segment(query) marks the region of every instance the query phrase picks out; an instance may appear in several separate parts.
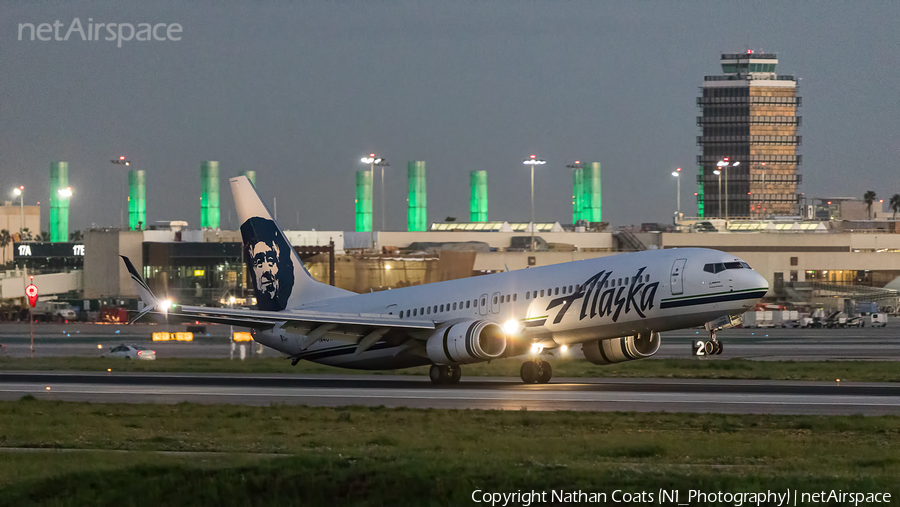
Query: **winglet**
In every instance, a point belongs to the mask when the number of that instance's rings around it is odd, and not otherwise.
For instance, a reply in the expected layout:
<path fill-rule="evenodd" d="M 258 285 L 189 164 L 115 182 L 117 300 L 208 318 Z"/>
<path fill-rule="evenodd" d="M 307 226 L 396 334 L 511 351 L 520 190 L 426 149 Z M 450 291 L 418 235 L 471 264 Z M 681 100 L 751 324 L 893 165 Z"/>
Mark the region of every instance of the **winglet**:
<path fill-rule="evenodd" d="M 132 279 L 137 286 L 138 292 L 145 307 L 136 317 L 129 322 L 131 324 L 153 310 L 158 309 L 160 301 L 154 295 L 147 284 L 142 278 L 128 257 L 120 255 L 123 260 Z"/>

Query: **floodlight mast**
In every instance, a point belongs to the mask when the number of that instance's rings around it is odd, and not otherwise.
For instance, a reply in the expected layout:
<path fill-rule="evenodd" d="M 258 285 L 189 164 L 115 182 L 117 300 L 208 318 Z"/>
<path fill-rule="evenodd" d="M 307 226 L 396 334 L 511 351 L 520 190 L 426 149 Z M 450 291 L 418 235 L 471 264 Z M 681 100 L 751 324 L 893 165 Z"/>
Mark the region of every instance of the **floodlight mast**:
<path fill-rule="evenodd" d="M 534 252 L 535 247 L 534 242 L 534 231 L 536 226 L 535 221 L 534 191 L 534 166 L 546 164 L 546 161 L 541 159 L 536 158 L 536 155 L 531 155 L 529 159 L 524 159 L 523 164 L 530 166 L 531 180 L 531 246 L 530 251 Z"/>
<path fill-rule="evenodd" d="M 119 156 L 118 159 L 113 159 L 109 161 L 113 164 L 118 165 L 130 166 L 130 160 L 126 160 L 125 156 Z M 127 205 L 128 200 L 126 198 L 126 206 L 120 209 L 120 218 L 121 226 L 124 230 L 125 224 L 125 209 Z"/>

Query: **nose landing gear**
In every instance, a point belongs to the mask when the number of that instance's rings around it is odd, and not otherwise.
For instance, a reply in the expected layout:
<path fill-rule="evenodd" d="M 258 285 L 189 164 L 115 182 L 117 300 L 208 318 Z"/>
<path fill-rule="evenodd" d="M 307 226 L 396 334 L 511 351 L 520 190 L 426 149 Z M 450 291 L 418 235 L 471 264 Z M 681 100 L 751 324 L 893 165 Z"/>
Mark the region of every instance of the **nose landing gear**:
<path fill-rule="evenodd" d="M 429 372 L 429 377 L 432 383 L 438 385 L 447 385 L 458 384 L 461 378 L 461 368 L 457 365 L 432 365 Z"/>
<path fill-rule="evenodd" d="M 709 340 L 705 342 L 701 340 L 694 342 L 693 347 L 693 356 L 701 356 L 720 355 L 723 351 L 723 344 L 717 339 L 715 331 L 711 331 Z"/>

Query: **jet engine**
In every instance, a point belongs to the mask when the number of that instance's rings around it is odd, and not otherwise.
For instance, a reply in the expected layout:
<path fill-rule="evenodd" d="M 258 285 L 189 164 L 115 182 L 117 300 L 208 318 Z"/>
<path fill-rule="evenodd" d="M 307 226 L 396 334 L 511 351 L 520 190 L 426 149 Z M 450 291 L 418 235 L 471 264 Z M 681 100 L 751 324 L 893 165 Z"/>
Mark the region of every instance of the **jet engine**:
<path fill-rule="evenodd" d="M 427 341 L 426 346 L 427 354 L 430 360 L 437 364 L 464 364 L 485 361 L 498 358 L 505 352 L 507 344 L 507 337 L 501 326 L 492 322 L 481 320 L 460 322 L 436 331 Z"/>
<path fill-rule="evenodd" d="M 582 350 L 585 358 L 593 364 L 601 365 L 618 363 L 650 357 L 659 350 L 661 341 L 659 332 L 648 332 L 637 335 L 582 343 Z"/>

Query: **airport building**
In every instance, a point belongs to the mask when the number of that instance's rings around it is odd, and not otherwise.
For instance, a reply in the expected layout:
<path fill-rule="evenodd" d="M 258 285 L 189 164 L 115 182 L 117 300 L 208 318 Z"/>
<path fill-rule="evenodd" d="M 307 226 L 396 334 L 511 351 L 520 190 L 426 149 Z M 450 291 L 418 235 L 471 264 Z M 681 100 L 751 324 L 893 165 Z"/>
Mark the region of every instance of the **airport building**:
<path fill-rule="evenodd" d="M 702 151 L 697 159 L 699 167 L 698 184 L 698 216 L 708 218 L 758 218 L 798 215 L 800 176 L 797 172 L 802 157 L 795 152 L 802 141 L 797 132 L 802 118 L 796 113 L 802 102 L 797 93 L 797 80 L 791 75 L 776 74 L 777 55 L 748 51 L 744 53 L 721 54 L 722 75 L 705 75 L 701 95 L 696 99 L 702 114 L 696 119 L 702 133 L 696 140 Z"/>

